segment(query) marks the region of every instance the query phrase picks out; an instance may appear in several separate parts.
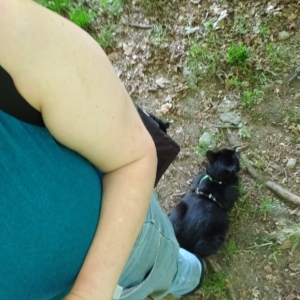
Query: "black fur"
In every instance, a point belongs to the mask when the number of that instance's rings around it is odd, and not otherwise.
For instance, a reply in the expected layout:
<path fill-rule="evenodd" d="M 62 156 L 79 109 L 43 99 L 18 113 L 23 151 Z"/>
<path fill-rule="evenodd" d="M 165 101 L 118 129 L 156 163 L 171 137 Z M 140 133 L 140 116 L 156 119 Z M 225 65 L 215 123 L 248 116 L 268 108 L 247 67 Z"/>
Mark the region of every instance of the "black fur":
<path fill-rule="evenodd" d="M 220 248 L 224 241 L 228 230 L 229 222 L 227 212 L 231 209 L 238 198 L 238 180 L 237 173 L 239 170 L 239 160 L 235 151 L 227 149 L 223 149 L 218 152 L 207 151 L 206 155 L 209 162 L 206 169 L 206 172 L 198 174 L 192 184 L 189 193 L 184 196 L 180 202 L 171 213 L 170 218 L 174 228 L 176 236 L 181 247 L 201 257 L 205 257 L 213 254 Z M 210 193 L 219 202 L 220 206 L 212 200 L 207 197 Z M 201 179 L 208 174 L 213 180 L 206 178 L 199 184 Z M 203 195 L 197 194 L 197 188 L 205 194 Z M 221 180 L 222 184 L 218 184 Z"/>

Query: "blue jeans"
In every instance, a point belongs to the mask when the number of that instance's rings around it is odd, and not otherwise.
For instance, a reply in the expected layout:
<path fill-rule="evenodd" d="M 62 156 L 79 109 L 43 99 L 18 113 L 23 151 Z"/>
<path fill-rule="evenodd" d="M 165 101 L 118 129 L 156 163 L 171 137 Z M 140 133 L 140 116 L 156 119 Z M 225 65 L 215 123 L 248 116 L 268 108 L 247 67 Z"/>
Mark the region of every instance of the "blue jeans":
<path fill-rule="evenodd" d="M 168 294 L 172 294 L 175 296 L 180 296 L 194 289 L 199 283 L 202 267 L 198 259 L 192 254 L 180 248 L 175 236 L 172 225 L 167 216 L 159 205 L 155 194 L 153 194 L 144 224 L 118 283 L 113 299 L 140 300 L 150 295 L 155 300 L 161 299 Z"/>

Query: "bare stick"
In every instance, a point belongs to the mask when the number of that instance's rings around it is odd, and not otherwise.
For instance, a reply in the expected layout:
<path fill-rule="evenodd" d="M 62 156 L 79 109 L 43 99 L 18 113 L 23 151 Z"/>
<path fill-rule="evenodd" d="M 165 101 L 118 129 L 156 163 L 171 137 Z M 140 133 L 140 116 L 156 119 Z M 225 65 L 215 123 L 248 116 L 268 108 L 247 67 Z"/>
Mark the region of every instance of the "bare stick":
<path fill-rule="evenodd" d="M 129 26 L 141 29 L 152 29 L 153 27 L 153 25 L 142 24 L 138 24 L 132 23 L 127 25 L 129 25 Z"/>
<path fill-rule="evenodd" d="M 261 183 L 263 184 L 279 198 L 288 202 L 296 205 L 300 205 L 300 198 L 299 196 L 292 193 L 275 183 L 271 181 L 266 180 L 261 174 L 257 172 L 253 166 L 249 162 L 244 154 L 240 153 L 240 156 L 246 167 L 248 172 L 253 179 L 257 180 Z M 233 146 L 237 145 L 238 143 L 237 139 L 231 134 L 233 133 L 228 132 L 227 138 L 230 144 Z"/>
<path fill-rule="evenodd" d="M 239 129 L 239 127 L 234 125 L 223 125 L 213 124 L 209 124 L 212 126 L 218 128 L 224 128 L 224 129 L 228 128 Z"/>
<path fill-rule="evenodd" d="M 300 66 L 298 66 L 294 71 L 292 75 L 292 76 L 289 77 L 286 81 L 287 85 L 288 85 L 294 80 L 295 80 L 300 72 Z"/>
<path fill-rule="evenodd" d="M 296 205 L 300 205 L 300 197 L 286 190 L 277 184 L 273 182 L 269 181 L 266 181 L 265 184 L 266 187 L 276 195 L 280 198 L 288 201 Z"/>

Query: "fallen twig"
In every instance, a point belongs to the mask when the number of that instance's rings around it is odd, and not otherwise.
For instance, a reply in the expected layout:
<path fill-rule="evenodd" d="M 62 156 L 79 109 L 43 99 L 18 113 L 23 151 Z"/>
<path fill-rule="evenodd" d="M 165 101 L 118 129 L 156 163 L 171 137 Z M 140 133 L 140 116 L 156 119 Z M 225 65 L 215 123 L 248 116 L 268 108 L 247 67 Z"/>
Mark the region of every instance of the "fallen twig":
<path fill-rule="evenodd" d="M 294 80 L 295 80 L 300 72 L 300 66 L 298 66 L 294 71 L 292 75 L 292 76 L 289 77 L 286 81 L 287 85 L 288 85 Z"/>
<path fill-rule="evenodd" d="M 131 23 L 127 25 L 129 25 L 129 26 L 141 29 L 152 29 L 153 27 L 153 25 L 142 24 L 132 23 Z"/>
<path fill-rule="evenodd" d="M 253 179 L 257 180 L 264 185 L 278 197 L 283 200 L 296 205 L 300 205 L 300 198 L 299 196 L 292 193 L 275 183 L 271 181 L 266 180 L 261 174 L 257 172 L 247 159 L 245 155 L 242 153 L 240 153 L 240 156 L 246 167 L 248 172 Z M 233 133 L 228 132 L 227 138 L 230 144 L 233 146 L 237 145 L 238 143 L 237 139 L 231 134 Z"/>
<path fill-rule="evenodd" d="M 225 125 L 227 124 L 222 125 L 214 124 L 209 124 L 212 126 L 217 128 L 221 128 L 225 129 L 228 128 L 239 129 L 239 127 L 234 125 Z"/>

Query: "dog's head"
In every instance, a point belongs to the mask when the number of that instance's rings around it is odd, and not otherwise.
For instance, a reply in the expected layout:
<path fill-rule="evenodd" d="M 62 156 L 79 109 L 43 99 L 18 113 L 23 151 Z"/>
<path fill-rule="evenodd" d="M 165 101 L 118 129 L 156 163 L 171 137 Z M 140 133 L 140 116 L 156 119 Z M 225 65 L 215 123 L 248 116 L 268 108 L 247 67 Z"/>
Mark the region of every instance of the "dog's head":
<path fill-rule="evenodd" d="M 235 150 L 226 149 L 222 149 L 221 151 L 215 152 L 211 151 L 207 151 L 206 156 L 209 162 L 206 171 L 208 175 L 217 180 L 224 181 L 229 180 L 234 177 L 239 170 L 240 170 L 240 166 L 239 159 L 235 151 Z"/>

